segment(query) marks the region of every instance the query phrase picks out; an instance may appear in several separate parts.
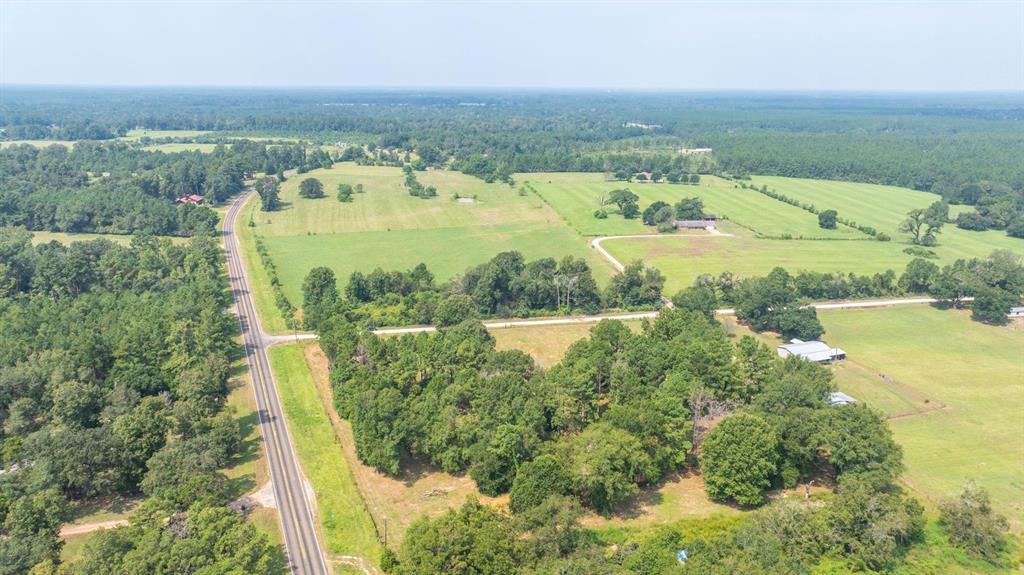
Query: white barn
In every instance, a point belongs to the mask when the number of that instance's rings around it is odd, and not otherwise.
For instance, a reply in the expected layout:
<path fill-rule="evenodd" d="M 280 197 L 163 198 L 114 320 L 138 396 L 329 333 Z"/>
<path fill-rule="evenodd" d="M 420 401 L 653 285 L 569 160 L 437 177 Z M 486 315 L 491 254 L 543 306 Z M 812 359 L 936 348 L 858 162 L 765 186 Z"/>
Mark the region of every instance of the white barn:
<path fill-rule="evenodd" d="M 783 358 L 791 356 L 796 356 L 807 361 L 819 363 L 829 363 L 846 358 L 846 352 L 839 348 L 833 348 L 820 341 L 803 341 L 799 339 L 793 339 L 788 343 L 778 346 L 777 351 L 779 356 Z"/>

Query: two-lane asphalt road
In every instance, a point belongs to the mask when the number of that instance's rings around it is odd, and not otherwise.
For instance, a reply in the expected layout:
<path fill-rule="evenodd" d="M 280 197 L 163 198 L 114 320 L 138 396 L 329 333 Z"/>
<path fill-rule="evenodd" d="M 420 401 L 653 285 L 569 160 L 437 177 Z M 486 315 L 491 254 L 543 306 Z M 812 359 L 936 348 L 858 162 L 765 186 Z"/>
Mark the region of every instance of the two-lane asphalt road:
<path fill-rule="evenodd" d="M 252 383 L 260 416 L 260 428 L 264 441 L 274 494 L 291 572 L 297 575 L 326 575 L 330 572 L 319 544 L 313 511 L 307 495 L 301 471 L 295 456 L 266 351 L 267 343 L 262 332 L 246 276 L 239 243 L 234 230 L 237 215 L 245 201 L 254 193 L 250 189 L 235 199 L 225 217 L 222 229 L 229 281 L 236 304 Z"/>

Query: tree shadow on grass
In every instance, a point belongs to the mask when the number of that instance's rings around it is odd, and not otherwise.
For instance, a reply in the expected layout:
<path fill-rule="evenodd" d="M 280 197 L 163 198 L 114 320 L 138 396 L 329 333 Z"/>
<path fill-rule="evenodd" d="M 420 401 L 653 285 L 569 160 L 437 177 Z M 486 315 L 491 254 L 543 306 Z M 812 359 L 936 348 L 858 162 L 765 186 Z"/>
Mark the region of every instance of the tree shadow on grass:
<path fill-rule="evenodd" d="M 627 499 L 614 507 L 608 512 L 601 515 L 608 519 L 615 519 L 624 520 L 635 519 L 644 515 L 648 509 L 655 507 L 662 503 L 663 499 L 663 495 L 659 490 L 663 483 L 659 483 L 646 486 L 640 490 L 637 494 Z"/>

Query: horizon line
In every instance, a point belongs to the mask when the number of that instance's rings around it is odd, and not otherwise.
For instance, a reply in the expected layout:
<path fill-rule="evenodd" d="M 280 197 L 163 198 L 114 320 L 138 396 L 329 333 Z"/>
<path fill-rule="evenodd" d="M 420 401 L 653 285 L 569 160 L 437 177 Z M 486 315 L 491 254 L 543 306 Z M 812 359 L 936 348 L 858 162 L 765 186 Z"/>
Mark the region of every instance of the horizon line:
<path fill-rule="evenodd" d="M 188 89 L 209 89 L 284 91 L 326 91 L 330 90 L 343 91 L 397 92 L 416 91 L 456 92 L 460 91 L 481 92 L 546 92 L 550 93 L 569 92 L 636 93 L 682 93 L 697 94 L 720 93 L 755 94 L 925 94 L 948 95 L 1018 95 L 1024 98 L 1024 89 L 1014 88 L 951 89 L 907 88 L 754 88 L 742 87 L 702 88 L 662 87 L 530 86 L 376 85 L 269 85 L 247 84 L 97 84 L 0 82 L 0 89 L 141 89 L 145 90 Z"/>

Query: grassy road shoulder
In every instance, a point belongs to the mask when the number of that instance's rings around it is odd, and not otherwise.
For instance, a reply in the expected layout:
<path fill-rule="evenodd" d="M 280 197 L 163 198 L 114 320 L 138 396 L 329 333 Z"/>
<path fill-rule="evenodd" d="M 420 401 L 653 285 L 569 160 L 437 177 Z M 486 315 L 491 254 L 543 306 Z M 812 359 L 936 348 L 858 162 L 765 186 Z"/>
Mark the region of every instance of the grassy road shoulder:
<path fill-rule="evenodd" d="M 305 357 L 306 347 L 318 345 L 314 342 L 274 347 L 269 350 L 270 359 L 288 426 L 301 467 L 316 496 L 316 512 L 319 519 L 323 542 L 329 555 L 352 555 L 365 558 L 375 564 L 379 563 L 381 551 L 372 519 L 362 499 L 338 440 L 331 427 L 329 415 L 319 396 Z"/>
<path fill-rule="evenodd" d="M 268 272 L 263 266 L 256 248 L 256 240 L 254 229 L 247 224 L 259 217 L 258 202 L 254 200 L 259 196 L 253 195 L 246 203 L 240 211 L 236 223 L 236 235 L 241 245 L 241 251 L 257 311 L 261 327 L 266 334 L 276 335 L 287 333 L 288 329 L 283 318 L 274 301 L 274 292 Z"/>

